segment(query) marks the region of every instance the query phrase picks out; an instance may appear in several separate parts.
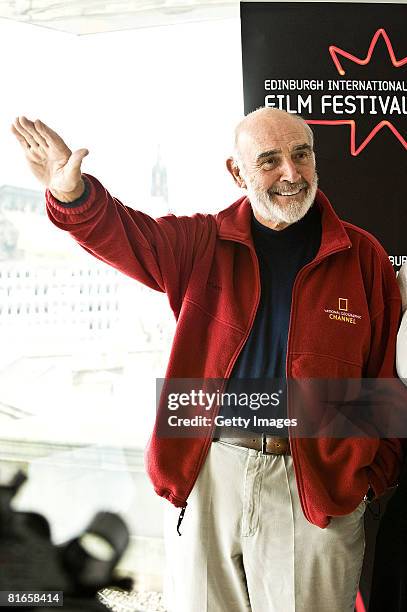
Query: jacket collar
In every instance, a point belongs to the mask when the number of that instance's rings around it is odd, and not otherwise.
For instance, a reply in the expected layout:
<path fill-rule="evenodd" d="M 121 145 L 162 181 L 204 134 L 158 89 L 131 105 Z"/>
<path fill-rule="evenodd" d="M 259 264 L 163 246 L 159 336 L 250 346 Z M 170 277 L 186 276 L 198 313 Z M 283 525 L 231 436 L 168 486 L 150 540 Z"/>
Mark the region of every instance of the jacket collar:
<path fill-rule="evenodd" d="M 252 214 L 251 205 L 247 196 L 243 196 L 229 207 L 219 212 L 216 216 L 219 238 L 227 240 L 232 240 L 244 243 L 253 248 L 251 229 L 251 220 Z M 321 244 L 317 256 L 318 258 L 323 257 L 331 252 L 349 248 L 353 246 L 342 222 L 334 211 L 328 199 L 322 191 L 318 189 L 317 192 L 314 205 L 318 207 L 321 213 L 322 231 Z"/>

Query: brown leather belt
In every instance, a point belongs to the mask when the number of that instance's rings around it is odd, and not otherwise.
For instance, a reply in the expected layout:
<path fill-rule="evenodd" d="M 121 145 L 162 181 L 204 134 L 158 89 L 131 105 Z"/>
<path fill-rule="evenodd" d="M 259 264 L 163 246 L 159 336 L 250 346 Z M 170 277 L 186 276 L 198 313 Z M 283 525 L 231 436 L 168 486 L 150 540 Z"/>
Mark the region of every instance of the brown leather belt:
<path fill-rule="evenodd" d="M 265 434 L 255 434 L 243 437 L 237 437 L 233 434 L 224 435 L 220 432 L 216 432 L 216 437 L 212 438 L 214 442 L 218 441 L 222 441 L 230 444 L 260 451 L 264 454 L 281 455 L 287 455 L 291 454 L 289 440 L 286 438 L 281 438 L 274 436 L 269 436 Z"/>

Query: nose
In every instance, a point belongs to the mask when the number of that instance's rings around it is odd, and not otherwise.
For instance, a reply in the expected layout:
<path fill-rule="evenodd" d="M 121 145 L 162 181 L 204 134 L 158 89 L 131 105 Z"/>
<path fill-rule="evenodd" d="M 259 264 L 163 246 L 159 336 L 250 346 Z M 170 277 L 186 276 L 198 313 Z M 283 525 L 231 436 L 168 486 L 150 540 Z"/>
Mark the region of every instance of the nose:
<path fill-rule="evenodd" d="M 280 181 L 286 181 L 292 183 L 298 182 L 301 178 L 301 174 L 298 171 L 296 165 L 291 158 L 284 158 L 280 165 L 281 174 L 280 175 Z"/>

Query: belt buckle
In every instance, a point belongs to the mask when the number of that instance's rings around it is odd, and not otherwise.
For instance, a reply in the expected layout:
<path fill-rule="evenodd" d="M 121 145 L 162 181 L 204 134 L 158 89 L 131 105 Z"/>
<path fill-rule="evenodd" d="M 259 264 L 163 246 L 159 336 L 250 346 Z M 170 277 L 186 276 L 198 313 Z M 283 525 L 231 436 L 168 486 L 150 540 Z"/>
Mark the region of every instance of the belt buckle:
<path fill-rule="evenodd" d="M 263 454 L 270 454 L 268 453 L 267 452 L 267 437 L 265 433 L 262 433 L 261 448 L 262 455 Z"/>

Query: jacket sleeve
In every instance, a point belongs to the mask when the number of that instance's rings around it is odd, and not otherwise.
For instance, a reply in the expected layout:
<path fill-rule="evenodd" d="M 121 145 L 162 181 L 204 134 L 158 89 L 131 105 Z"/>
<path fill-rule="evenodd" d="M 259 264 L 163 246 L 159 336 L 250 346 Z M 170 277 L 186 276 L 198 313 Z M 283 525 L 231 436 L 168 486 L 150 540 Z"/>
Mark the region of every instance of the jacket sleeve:
<path fill-rule="evenodd" d="M 401 301 L 395 275 L 387 256 L 384 252 L 381 261 L 381 287 L 377 288 L 376 305 L 380 304 L 380 309 L 371 316 L 371 340 L 369 357 L 365 374 L 366 378 L 380 378 L 389 379 L 397 377 L 395 366 L 396 337 L 400 319 L 401 309 Z M 373 488 L 376 495 L 380 496 L 388 488 L 396 485 L 400 473 L 403 456 L 403 443 L 401 439 L 395 438 L 381 438 L 374 462 L 368 469 L 369 475 L 369 481 Z"/>
<path fill-rule="evenodd" d="M 397 357 L 396 362 L 398 375 L 407 386 L 407 263 L 405 263 L 400 270 L 398 276 L 398 282 L 401 293 L 402 299 L 403 316 L 397 338 Z"/>
<path fill-rule="evenodd" d="M 98 180 L 89 175 L 83 175 L 86 188 L 84 196 L 71 204 L 65 205 L 54 198 L 50 192 L 46 191 L 47 214 L 54 225 L 67 232 L 89 253 L 127 275 L 155 290 L 167 293 L 170 304 L 176 316 L 179 312 L 195 260 L 201 256 L 210 245 L 213 228 L 210 215 L 197 214 L 190 217 L 180 217 L 169 215 L 155 219 L 144 213 L 125 206 L 108 192 Z"/>

